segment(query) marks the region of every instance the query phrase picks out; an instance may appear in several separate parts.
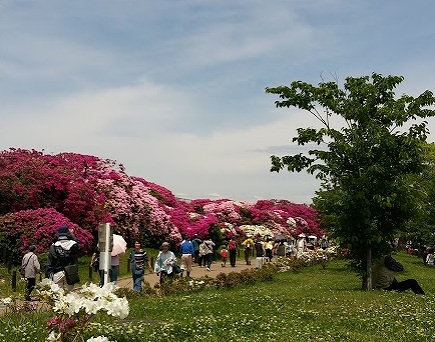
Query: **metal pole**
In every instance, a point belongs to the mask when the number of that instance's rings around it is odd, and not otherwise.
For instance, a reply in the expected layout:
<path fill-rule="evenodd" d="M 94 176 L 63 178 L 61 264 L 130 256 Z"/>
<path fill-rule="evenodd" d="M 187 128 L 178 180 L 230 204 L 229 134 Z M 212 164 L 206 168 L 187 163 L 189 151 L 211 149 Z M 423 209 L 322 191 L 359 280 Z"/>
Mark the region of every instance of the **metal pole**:
<path fill-rule="evenodd" d="M 109 278 L 110 258 L 110 249 L 111 251 L 110 244 L 110 223 L 106 223 L 105 226 L 105 244 L 106 248 L 104 254 L 105 254 L 104 273 L 104 284 L 106 284 L 109 282 Z"/>
<path fill-rule="evenodd" d="M 11 281 L 12 286 L 12 290 L 15 292 L 17 288 L 17 274 L 16 270 L 13 270 L 12 273 L 12 283 Z"/>

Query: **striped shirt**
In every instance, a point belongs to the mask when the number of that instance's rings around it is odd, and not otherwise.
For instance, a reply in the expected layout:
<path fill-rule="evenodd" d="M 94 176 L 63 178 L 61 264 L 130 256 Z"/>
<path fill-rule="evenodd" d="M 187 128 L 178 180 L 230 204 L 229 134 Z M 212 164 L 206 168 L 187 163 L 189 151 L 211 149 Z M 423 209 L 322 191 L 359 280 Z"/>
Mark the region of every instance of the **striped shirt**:
<path fill-rule="evenodd" d="M 131 263 L 134 263 L 136 268 L 139 269 L 141 269 L 145 267 L 145 263 L 148 262 L 148 256 L 146 251 L 141 249 L 139 251 L 133 250 L 131 253 L 130 259 Z"/>

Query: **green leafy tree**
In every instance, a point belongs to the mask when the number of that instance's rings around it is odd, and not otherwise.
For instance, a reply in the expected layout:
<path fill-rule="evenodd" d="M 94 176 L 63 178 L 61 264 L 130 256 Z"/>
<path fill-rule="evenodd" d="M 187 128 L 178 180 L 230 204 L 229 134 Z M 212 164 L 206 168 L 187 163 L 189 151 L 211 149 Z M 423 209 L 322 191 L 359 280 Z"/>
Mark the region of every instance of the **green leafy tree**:
<path fill-rule="evenodd" d="M 425 161 L 427 168 L 420 174 L 411 176 L 408 182 L 410 187 L 415 187 L 418 191 L 416 198 L 416 215 L 411 218 L 407 223 L 404 230 L 400 234 L 401 241 L 412 241 L 414 246 L 430 245 L 435 246 L 435 213 L 434 209 L 435 201 L 435 144 L 431 143 L 425 145 L 424 150 Z"/>
<path fill-rule="evenodd" d="M 267 93 L 279 95 L 280 100 L 275 102 L 277 107 L 296 107 L 314 115 L 322 124 L 320 129 L 310 128 L 297 128 L 297 136 L 292 140 L 299 145 L 309 145 L 309 152 L 282 157 L 271 156 L 272 165 L 271 172 L 286 169 L 291 172 L 306 170 L 321 180 L 321 186 L 314 201 L 315 206 L 332 237 L 336 238 L 341 246 L 348 249 L 351 264 L 362 277 L 363 289 L 372 289 L 371 270 L 372 260 L 389 250 L 389 244 L 396 232 L 401 230 L 415 211 L 415 190 L 409 186 L 408 175 L 419 174 L 424 171 L 425 165 L 422 150 L 428 134 L 427 122 L 421 119 L 434 116 L 435 112 L 431 107 L 435 102 L 432 92 L 426 91 L 417 97 L 406 95 L 396 98 L 394 89 L 405 79 L 400 76 L 383 76 L 374 72 L 371 77 L 347 77 L 341 89 L 338 82 L 321 82 L 317 87 L 301 81 L 292 82 L 290 86 L 266 88 Z"/>

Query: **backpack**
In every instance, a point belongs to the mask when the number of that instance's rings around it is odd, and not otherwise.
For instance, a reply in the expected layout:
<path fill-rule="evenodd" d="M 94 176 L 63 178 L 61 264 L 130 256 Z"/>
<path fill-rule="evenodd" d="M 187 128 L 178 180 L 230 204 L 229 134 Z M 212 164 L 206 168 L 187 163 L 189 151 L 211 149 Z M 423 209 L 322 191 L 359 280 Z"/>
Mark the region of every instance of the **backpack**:
<path fill-rule="evenodd" d="M 199 247 L 199 255 L 201 256 L 205 256 L 203 255 L 207 254 L 207 248 L 205 244 L 206 243 L 201 243 Z"/>
<path fill-rule="evenodd" d="M 235 241 L 231 240 L 228 245 L 228 247 L 231 251 L 232 250 L 236 249 L 236 245 Z"/>

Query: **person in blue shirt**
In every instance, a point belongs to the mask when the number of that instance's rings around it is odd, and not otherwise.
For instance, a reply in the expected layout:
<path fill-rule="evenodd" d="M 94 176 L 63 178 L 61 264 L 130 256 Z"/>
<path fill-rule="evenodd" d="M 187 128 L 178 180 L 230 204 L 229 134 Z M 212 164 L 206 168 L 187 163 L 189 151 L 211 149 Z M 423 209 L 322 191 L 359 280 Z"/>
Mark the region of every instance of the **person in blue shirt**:
<path fill-rule="evenodd" d="M 187 277 L 189 277 L 192 269 L 192 265 L 194 253 L 194 248 L 192 243 L 188 237 L 184 236 L 181 244 L 179 248 L 179 252 L 182 260 L 182 263 L 181 268 L 183 271 L 180 276 L 182 277 L 184 272 L 185 269 Z"/>

